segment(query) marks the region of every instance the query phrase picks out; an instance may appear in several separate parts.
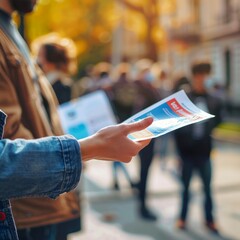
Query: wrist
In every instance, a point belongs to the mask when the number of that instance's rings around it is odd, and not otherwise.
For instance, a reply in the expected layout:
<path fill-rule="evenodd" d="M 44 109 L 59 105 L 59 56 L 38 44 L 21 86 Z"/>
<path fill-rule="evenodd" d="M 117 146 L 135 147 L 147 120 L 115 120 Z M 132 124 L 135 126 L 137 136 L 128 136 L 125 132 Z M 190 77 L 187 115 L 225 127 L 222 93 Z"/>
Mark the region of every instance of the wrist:
<path fill-rule="evenodd" d="M 80 146 L 81 151 L 81 155 L 82 161 L 87 161 L 91 159 L 97 158 L 97 147 L 98 145 L 93 137 L 89 137 L 82 139 L 78 140 L 78 142 Z"/>

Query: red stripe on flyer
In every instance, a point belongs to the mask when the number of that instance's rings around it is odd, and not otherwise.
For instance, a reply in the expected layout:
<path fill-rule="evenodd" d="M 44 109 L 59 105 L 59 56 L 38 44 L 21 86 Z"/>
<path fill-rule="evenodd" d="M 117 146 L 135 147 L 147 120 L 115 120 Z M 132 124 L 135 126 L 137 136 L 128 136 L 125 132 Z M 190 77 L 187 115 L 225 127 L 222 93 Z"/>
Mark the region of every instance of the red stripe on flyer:
<path fill-rule="evenodd" d="M 174 98 L 170 100 L 167 103 L 170 107 L 177 115 L 182 116 L 186 116 L 191 115 L 191 113 L 181 106 L 178 101 Z"/>

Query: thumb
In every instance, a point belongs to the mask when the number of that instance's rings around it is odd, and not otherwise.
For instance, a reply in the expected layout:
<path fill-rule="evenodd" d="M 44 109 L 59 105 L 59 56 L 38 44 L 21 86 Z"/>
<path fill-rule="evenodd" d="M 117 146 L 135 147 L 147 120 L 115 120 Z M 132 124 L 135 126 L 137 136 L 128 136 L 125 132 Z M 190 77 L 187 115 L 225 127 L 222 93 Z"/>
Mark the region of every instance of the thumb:
<path fill-rule="evenodd" d="M 127 124 L 127 133 L 130 133 L 143 130 L 144 129 L 151 125 L 153 121 L 153 118 L 152 117 L 148 117 L 144 119 L 133 123 Z"/>

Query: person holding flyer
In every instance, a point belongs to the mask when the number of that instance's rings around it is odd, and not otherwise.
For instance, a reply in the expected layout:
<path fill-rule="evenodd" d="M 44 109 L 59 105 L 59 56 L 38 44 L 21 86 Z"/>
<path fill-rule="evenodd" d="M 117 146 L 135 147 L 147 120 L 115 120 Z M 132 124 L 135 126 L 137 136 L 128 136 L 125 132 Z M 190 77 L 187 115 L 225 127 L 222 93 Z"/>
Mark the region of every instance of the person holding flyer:
<path fill-rule="evenodd" d="M 59 238 L 54 236 L 57 229 L 53 227 L 49 229 L 40 235 L 39 228 L 28 229 L 26 237 L 22 238 L 17 232 L 9 199 L 36 197 L 54 198 L 55 200 L 48 199 L 55 203 L 63 193 L 68 192 L 76 187 L 80 179 L 83 163 L 91 159 L 107 160 L 114 161 L 117 157 L 119 162 L 127 162 L 151 141 L 149 140 L 138 142 L 131 141 L 127 136 L 130 132 L 142 130 L 151 124 L 153 119 L 149 118 L 137 123 L 129 124 L 121 124 L 107 127 L 98 131 L 97 133 L 87 138 L 79 140 L 69 135 L 43 137 L 38 139 L 18 139 L 14 140 L 6 139 L 2 139 L 7 115 L 0 110 L 0 173 L 0 240 L 16 240 L 20 239 L 27 240 L 34 240 L 38 239 L 45 240 L 59 240 Z"/>
<path fill-rule="evenodd" d="M 212 198 L 211 185 L 212 172 L 211 159 L 212 144 L 211 133 L 214 127 L 216 127 L 222 120 L 221 116 L 222 106 L 221 101 L 208 93 L 205 87 L 205 82 L 210 74 L 211 70 L 211 64 L 208 62 L 197 62 L 192 65 L 192 81 L 189 82 L 190 91 L 188 92 L 188 96 L 197 107 L 211 114 L 215 115 L 215 117 L 203 122 L 187 126 L 179 129 L 174 132 L 176 146 L 181 163 L 182 196 L 181 210 L 176 224 L 179 229 L 186 229 L 186 224 L 190 197 L 189 194 L 189 188 L 194 171 L 198 172 L 202 182 L 205 196 L 204 210 L 205 214 L 205 224 L 208 229 L 217 234 L 218 230 L 216 225 L 213 211 L 214 203 Z M 177 87 L 176 91 L 181 89 L 181 84 L 177 83 Z M 186 87 L 187 81 L 183 81 L 184 87 Z"/>

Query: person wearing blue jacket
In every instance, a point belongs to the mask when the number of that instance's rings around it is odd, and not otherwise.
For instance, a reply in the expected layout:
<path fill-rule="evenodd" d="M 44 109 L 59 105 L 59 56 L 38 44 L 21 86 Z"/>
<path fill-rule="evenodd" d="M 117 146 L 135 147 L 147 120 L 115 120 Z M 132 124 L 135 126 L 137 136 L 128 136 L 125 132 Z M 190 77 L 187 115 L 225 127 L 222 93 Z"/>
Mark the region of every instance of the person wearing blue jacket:
<path fill-rule="evenodd" d="M 12 213 L 9 199 L 27 197 L 47 197 L 55 199 L 62 193 L 70 191 L 76 187 L 80 179 L 82 166 L 82 162 L 92 159 L 107 160 L 113 161 L 116 159 L 123 162 L 128 162 L 142 149 L 149 144 L 150 140 L 135 142 L 128 138 L 129 133 L 142 130 L 149 126 L 154 119 L 148 118 L 141 121 L 129 124 L 121 124 L 104 128 L 88 138 L 78 140 L 69 135 L 46 137 L 33 140 L 15 139 L 17 140 L 2 139 L 6 117 L 5 113 L 0 110 L 0 240 L 18 240 L 17 233 Z"/>

